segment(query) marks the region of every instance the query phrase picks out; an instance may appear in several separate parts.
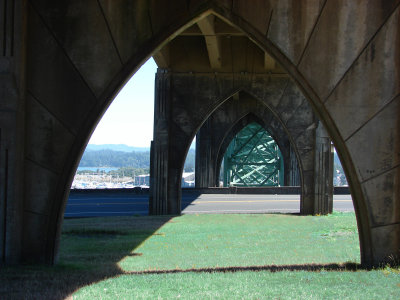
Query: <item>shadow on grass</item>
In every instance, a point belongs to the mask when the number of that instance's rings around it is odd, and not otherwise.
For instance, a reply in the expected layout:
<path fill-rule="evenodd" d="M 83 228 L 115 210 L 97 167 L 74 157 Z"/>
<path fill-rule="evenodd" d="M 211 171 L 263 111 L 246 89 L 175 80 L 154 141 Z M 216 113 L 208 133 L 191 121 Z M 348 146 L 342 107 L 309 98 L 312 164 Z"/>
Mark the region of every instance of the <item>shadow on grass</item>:
<path fill-rule="evenodd" d="M 68 219 L 64 221 L 60 250 L 60 261 L 56 266 L 40 265 L 0 266 L 0 299 L 64 299 L 80 288 L 126 273 L 117 264 L 126 256 L 140 256 L 140 253 L 132 253 L 136 248 L 165 224 L 171 221 L 174 216 L 156 216 L 152 217 L 113 217 Z"/>
<path fill-rule="evenodd" d="M 255 266 L 247 266 L 227 267 L 205 268 L 178 269 L 166 270 L 133 271 L 129 272 L 125 272 L 125 274 L 139 275 L 152 274 L 161 274 L 184 273 L 192 272 L 195 273 L 229 273 L 249 271 L 259 272 L 260 271 L 278 272 L 287 271 L 307 271 L 311 272 L 330 271 L 356 271 L 365 269 L 360 264 L 354 263 L 344 263 L 342 264 L 310 264 L 288 265 L 277 265 Z"/>
<path fill-rule="evenodd" d="M 252 272 L 267 271 L 273 272 L 290 271 L 307 271 L 311 272 L 328 271 L 354 271 L 362 269 L 361 265 L 355 263 L 333 264 L 276 265 L 198 268 L 136 271 L 128 272 L 121 269 L 118 263 L 123 259 L 130 256 L 141 256 L 142 254 L 134 251 L 146 240 L 152 236 L 163 234 L 157 232 L 163 225 L 174 222 L 174 216 L 152 216 L 150 217 L 112 217 L 69 219 L 64 222 L 60 251 L 60 263 L 54 267 L 46 266 L 5 267 L 0 270 L 0 299 L 65 299 L 81 288 L 108 279 L 122 275 L 135 275 L 181 273 L 195 272 L 200 273 Z"/>
<path fill-rule="evenodd" d="M 54 267 L 48 266 L 38 266 L 0 267 L 0 299 L 65 299 L 80 288 L 124 274 L 153 274 L 199 272 L 224 272 L 263 271 L 277 272 L 282 271 L 309 271 L 316 272 L 324 270 L 329 271 L 355 271 L 362 268 L 357 264 L 281 265 L 233 267 L 223 267 L 211 268 L 160 270 L 133 272 L 127 272 L 121 269 L 118 264 L 125 257 L 143 255 L 134 252 L 145 240 L 154 235 L 160 235 L 156 231 L 169 222 L 173 222 L 173 216 L 153 216 L 149 217 L 112 217 L 69 219 L 64 221 L 60 252 L 60 263 Z M 198 195 L 194 193 L 186 198 L 184 204 L 188 205 L 197 199 Z"/>

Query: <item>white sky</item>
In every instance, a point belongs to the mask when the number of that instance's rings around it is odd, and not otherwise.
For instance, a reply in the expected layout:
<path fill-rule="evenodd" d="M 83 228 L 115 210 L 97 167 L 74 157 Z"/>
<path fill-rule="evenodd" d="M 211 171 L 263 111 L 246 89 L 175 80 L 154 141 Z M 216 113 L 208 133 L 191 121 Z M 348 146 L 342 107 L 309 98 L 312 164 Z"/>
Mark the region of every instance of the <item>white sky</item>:
<path fill-rule="evenodd" d="M 88 144 L 124 144 L 137 147 L 150 147 L 150 143 L 153 135 L 154 103 L 154 81 L 157 65 L 151 57 L 135 74 L 120 91 L 99 123 Z"/>

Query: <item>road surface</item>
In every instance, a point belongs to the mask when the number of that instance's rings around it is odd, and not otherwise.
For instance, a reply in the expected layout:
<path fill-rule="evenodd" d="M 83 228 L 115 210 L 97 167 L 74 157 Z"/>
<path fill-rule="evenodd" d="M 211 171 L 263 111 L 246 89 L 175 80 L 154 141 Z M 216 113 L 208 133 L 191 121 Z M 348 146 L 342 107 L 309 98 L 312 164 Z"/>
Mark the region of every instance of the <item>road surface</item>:
<path fill-rule="evenodd" d="M 187 193 L 182 196 L 182 214 L 212 213 L 298 213 L 300 208 L 299 195 L 265 195 L 223 194 L 203 194 L 199 195 Z M 64 217 L 116 216 L 139 215 L 148 215 L 148 195 L 114 194 L 109 192 L 100 194 L 96 193 L 84 193 L 71 195 L 68 201 Z M 334 195 L 334 199 L 333 206 L 335 211 L 354 211 L 352 201 L 350 195 Z"/>

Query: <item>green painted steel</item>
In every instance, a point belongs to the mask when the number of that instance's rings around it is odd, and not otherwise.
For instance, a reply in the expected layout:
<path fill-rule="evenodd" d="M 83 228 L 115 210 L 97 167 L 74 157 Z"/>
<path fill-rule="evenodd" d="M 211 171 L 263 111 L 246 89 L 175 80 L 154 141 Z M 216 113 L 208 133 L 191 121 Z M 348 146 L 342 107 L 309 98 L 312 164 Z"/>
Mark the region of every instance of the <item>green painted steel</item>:
<path fill-rule="evenodd" d="M 257 123 L 251 123 L 241 130 L 234 138 L 231 142 L 224 156 L 223 167 L 223 176 L 224 186 L 280 186 L 284 185 L 284 176 L 283 159 L 277 143 L 263 127 Z"/>

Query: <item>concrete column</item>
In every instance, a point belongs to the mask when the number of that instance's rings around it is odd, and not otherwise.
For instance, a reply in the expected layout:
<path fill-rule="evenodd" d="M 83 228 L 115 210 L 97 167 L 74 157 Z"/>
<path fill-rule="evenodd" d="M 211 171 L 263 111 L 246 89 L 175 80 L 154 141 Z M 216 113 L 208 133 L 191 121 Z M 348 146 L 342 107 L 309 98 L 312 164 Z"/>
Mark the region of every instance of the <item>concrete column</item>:
<path fill-rule="evenodd" d="M 155 80 L 155 96 L 154 119 L 154 130 L 153 137 L 154 139 L 151 146 L 151 169 L 150 188 L 149 209 L 149 213 L 154 215 L 167 214 L 168 212 L 168 204 L 167 200 L 168 196 L 168 162 L 169 146 L 170 118 L 171 86 L 170 73 L 164 69 L 158 69 Z"/>
<path fill-rule="evenodd" d="M 208 118 L 199 131 L 196 136 L 196 146 L 195 185 L 196 188 L 203 188 L 212 187 L 216 185 L 216 179 L 214 175 L 215 171 L 215 159 L 213 159 L 212 154 L 213 146 L 212 142 L 212 138 L 210 130 L 211 124 L 211 120 Z"/>
<path fill-rule="evenodd" d="M 0 28 L 0 144 L 0 265 L 18 263 L 21 259 L 23 225 L 24 169 L 24 114 L 25 84 L 25 58 L 26 42 L 24 38 L 26 29 L 26 9 L 21 1 L 14 1 L 0 0 L 0 17 L 1 21 Z"/>
<path fill-rule="evenodd" d="M 298 166 L 297 160 L 294 149 L 290 146 L 289 160 L 289 164 L 288 162 L 289 167 L 286 172 L 286 169 L 285 172 L 285 182 L 287 182 L 287 185 L 292 186 L 300 186 L 301 184 L 299 167 Z"/>
<path fill-rule="evenodd" d="M 315 178 L 314 180 L 315 188 L 314 214 L 327 214 L 332 213 L 333 207 L 333 159 L 334 161 L 333 152 L 333 147 L 331 144 L 331 140 L 321 122 L 319 122 L 316 132 L 315 147 Z"/>

